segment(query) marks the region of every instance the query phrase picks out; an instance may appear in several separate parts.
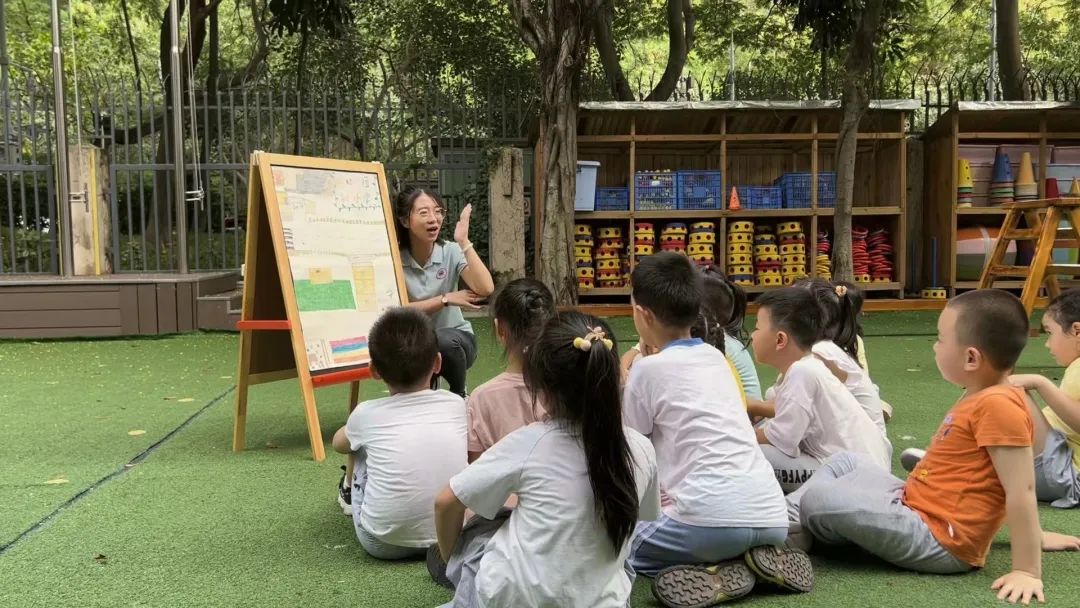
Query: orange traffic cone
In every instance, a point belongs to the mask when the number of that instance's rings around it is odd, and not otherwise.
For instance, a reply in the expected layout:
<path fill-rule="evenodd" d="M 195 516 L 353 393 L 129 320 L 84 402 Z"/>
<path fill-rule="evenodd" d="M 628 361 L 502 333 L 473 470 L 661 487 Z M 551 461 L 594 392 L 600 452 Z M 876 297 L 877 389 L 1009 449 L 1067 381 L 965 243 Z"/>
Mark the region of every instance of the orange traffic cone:
<path fill-rule="evenodd" d="M 728 210 L 733 211 L 737 211 L 741 209 L 741 205 L 739 199 L 736 188 L 733 186 L 732 188 L 728 206 Z"/>

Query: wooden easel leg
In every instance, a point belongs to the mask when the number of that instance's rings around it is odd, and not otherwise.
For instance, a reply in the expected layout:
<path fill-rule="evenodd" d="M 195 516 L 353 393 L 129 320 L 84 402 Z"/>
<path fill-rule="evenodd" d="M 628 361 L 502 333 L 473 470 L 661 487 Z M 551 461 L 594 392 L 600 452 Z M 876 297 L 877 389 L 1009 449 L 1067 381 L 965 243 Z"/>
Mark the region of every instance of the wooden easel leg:
<path fill-rule="evenodd" d="M 360 394 L 360 381 L 355 381 L 350 384 L 350 389 L 348 405 L 348 410 L 351 414 L 352 410 L 358 405 Z"/>
<path fill-rule="evenodd" d="M 236 452 L 243 451 L 245 446 L 247 403 L 249 384 L 249 374 L 251 358 L 251 332 L 243 329 L 240 333 L 240 350 L 237 383 L 236 388 L 237 392 L 234 416 L 233 451 Z"/>
<path fill-rule="evenodd" d="M 1030 267 L 1028 277 L 1025 283 L 1021 298 L 1022 303 L 1029 317 L 1033 310 L 1035 300 L 1047 274 L 1047 268 L 1052 252 L 1060 217 L 1057 207 L 1051 207 L 1042 221 L 1041 230 L 1034 258 Z"/>
<path fill-rule="evenodd" d="M 304 404 L 305 414 L 313 457 L 315 461 L 320 462 L 324 461 L 326 456 L 315 399 L 314 389 L 310 374 L 307 370 L 301 370 L 299 377 L 300 381 Z"/>
<path fill-rule="evenodd" d="M 1012 240 L 1005 236 L 1017 228 L 1019 221 L 1019 215 L 1013 208 L 1006 211 L 1006 217 L 1003 223 L 1003 227 L 997 239 L 993 250 L 986 260 L 980 279 L 979 288 L 984 289 L 993 287 L 995 276 L 991 271 L 995 266 L 1003 264 L 1007 251 L 1008 245 Z"/>

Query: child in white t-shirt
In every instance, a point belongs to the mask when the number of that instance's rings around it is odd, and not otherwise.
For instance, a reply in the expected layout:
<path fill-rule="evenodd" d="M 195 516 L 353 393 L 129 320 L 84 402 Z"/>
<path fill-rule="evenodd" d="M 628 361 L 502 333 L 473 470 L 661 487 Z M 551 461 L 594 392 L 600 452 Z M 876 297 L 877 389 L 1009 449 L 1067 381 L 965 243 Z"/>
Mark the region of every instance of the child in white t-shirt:
<path fill-rule="evenodd" d="M 721 595 L 733 599 L 749 593 L 758 578 L 806 592 L 812 584 L 812 569 L 805 554 L 774 547 L 783 543 L 788 532 L 785 499 L 758 445 L 733 372 L 722 352 L 699 338 L 692 338 L 691 329 L 701 318 L 704 278 L 683 255 L 662 253 L 640 260 L 631 277 L 634 324 L 645 343 L 657 345 L 661 351 L 634 364 L 624 394 L 623 417 L 627 425 L 650 437 L 657 454 L 662 489 L 669 498 L 658 521 L 638 524 L 629 563 L 637 573 L 655 577 L 654 594 L 668 605 L 693 605 Z"/>
<path fill-rule="evenodd" d="M 394 308 L 383 314 L 372 327 L 369 334 L 372 377 L 386 381 L 391 396 L 361 403 L 351 413 L 346 424 L 335 433 L 332 445 L 337 452 L 351 455 L 352 473 L 349 487 L 339 487 L 339 499 L 351 509 L 356 535 L 363 548 L 372 557 L 391 560 L 422 556 L 435 539 L 435 527 L 431 506 L 437 493 L 451 477 L 466 467 L 467 416 L 464 400 L 451 392 L 430 390 L 430 377 L 439 370 L 441 362 L 435 330 L 428 316 L 409 308 Z"/>
<path fill-rule="evenodd" d="M 534 343 L 547 320 L 555 314 L 554 300 L 550 290 L 541 282 L 527 277 L 509 282 L 493 298 L 492 308 L 496 338 L 503 345 L 507 363 L 505 371 L 475 389 L 468 397 L 469 424 L 468 452 L 471 463 L 510 432 L 544 418 L 545 414 L 542 404 L 532 398 L 524 382 L 523 369 L 528 349 Z"/>
<path fill-rule="evenodd" d="M 751 338 L 757 360 L 778 370 L 784 376 L 775 387 L 772 404 L 751 404 L 751 415 L 762 415 L 772 419 L 757 429 L 758 440 L 784 490 L 789 493 L 802 485 L 824 461 L 836 453 L 844 451 L 865 454 L 886 470 L 890 469 L 891 445 L 852 394 L 814 354 L 812 350 L 822 337 L 823 313 L 812 293 L 798 286 L 766 292 L 758 301 L 757 325 Z"/>
<path fill-rule="evenodd" d="M 454 608 L 578 606 L 626 608 L 633 583 L 625 565 L 634 526 L 639 519 L 652 520 L 659 509 L 655 454 L 647 439 L 620 424 L 620 363 L 609 328 L 597 318 L 570 311 L 550 320 L 529 350 L 524 376 L 532 394 L 545 403 L 549 418 L 511 432 L 453 478 L 434 504 L 441 555 L 448 560 L 447 575 L 455 590 Z M 520 503 L 511 511 L 502 507 L 511 494 L 517 495 Z M 462 528 L 462 520 L 467 507 L 479 515 Z"/>
<path fill-rule="evenodd" d="M 859 361 L 858 338 L 858 315 L 861 309 L 861 296 L 856 287 L 839 284 L 835 285 L 823 279 L 816 278 L 800 281 L 795 285 L 811 292 L 822 309 L 824 325 L 823 338 L 813 345 L 812 352 L 849 390 L 882 433 L 886 434 L 884 414 L 878 388 L 871 380 L 868 372 Z"/>

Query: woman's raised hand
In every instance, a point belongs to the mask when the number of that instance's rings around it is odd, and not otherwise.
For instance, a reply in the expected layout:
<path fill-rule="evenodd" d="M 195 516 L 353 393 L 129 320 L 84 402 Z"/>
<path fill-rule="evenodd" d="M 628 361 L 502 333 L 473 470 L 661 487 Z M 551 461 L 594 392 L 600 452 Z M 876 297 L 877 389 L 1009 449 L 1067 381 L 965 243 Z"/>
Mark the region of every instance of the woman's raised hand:
<path fill-rule="evenodd" d="M 465 206 L 462 210 L 454 231 L 454 238 L 455 242 L 464 247 L 464 243 L 468 242 L 469 225 L 472 211 L 471 203 Z"/>

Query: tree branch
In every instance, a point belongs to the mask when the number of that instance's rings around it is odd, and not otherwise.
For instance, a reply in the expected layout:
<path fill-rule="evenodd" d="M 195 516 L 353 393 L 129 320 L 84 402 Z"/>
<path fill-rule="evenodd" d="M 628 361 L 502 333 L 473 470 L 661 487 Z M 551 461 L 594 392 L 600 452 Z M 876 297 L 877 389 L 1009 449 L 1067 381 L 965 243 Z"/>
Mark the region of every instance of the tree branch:
<path fill-rule="evenodd" d="M 524 41 L 535 53 L 539 54 L 542 48 L 549 43 L 544 33 L 539 15 L 536 11 L 531 0 L 508 0 L 509 9 L 513 18 Z"/>
<path fill-rule="evenodd" d="M 693 32 L 695 21 L 690 0 L 668 0 L 667 9 L 669 44 L 669 53 L 666 67 L 660 79 L 651 93 L 646 97 L 646 101 L 664 101 L 670 98 L 677 86 L 683 70 L 693 39 Z"/>
<path fill-rule="evenodd" d="M 132 56 L 136 82 L 136 89 L 141 96 L 142 90 L 142 78 L 138 55 L 132 31 L 128 5 L 128 0 L 121 0 L 121 7 L 127 35 L 129 47 Z"/>
<path fill-rule="evenodd" d="M 634 101 L 635 97 L 621 67 L 621 57 L 618 49 L 614 41 L 611 29 L 614 9 L 612 0 L 607 0 L 597 17 L 594 29 L 597 50 L 604 70 L 609 87 L 614 98 L 620 101 Z"/>

